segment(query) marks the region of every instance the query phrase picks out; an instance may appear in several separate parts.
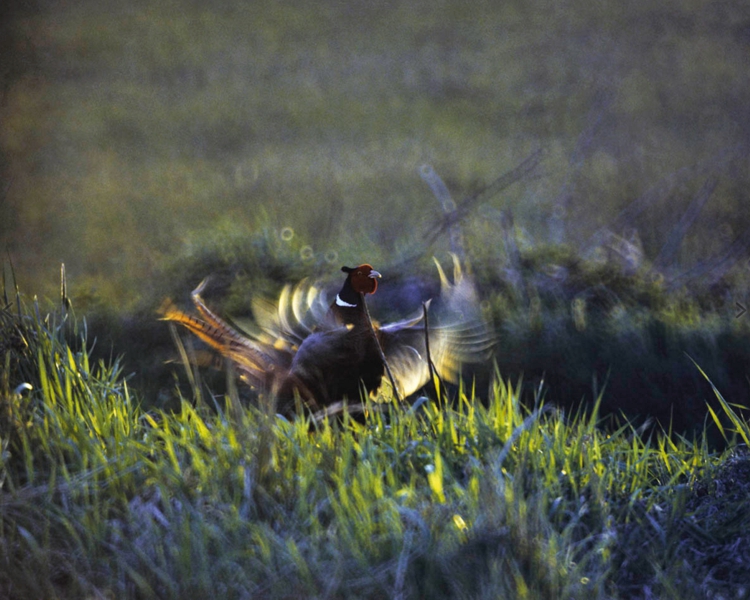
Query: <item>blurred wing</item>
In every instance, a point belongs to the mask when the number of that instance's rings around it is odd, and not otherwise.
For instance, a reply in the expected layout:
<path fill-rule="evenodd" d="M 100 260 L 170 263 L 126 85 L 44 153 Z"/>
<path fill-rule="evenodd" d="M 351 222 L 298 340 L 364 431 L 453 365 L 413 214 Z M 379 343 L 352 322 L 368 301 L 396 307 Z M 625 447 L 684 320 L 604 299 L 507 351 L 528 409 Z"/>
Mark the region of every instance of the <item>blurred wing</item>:
<path fill-rule="evenodd" d="M 462 364 L 478 363 L 489 359 L 491 347 L 495 344 L 496 338 L 492 328 L 482 313 L 477 290 L 472 278 L 464 272 L 456 255 L 452 255 L 453 263 L 453 283 L 449 281 L 440 264 L 436 261 L 441 283 L 441 293 L 435 308 L 436 326 L 430 331 L 430 343 L 433 362 L 440 376 L 454 383 L 458 381 Z"/>
<path fill-rule="evenodd" d="M 329 308 L 324 295 L 317 286 L 305 279 L 294 287 L 287 285 L 283 288 L 276 303 L 259 297 L 253 299 L 253 314 L 260 330 L 258 337 L 266 343 L 296 349 L 311 333 L 326 326 L 326 314 Z"/>
<path fill-rule="evenodd" d="M 459 380 L 462 364 L 479 362 L 488 358 L 490 349 L 494 342 L 492 330 L 482 315 L 474 282 L 463 271 L 457 258 L 453 256 L 454 265 L 453 282 L 449 281 L 440 264 L 436 261 L 441 283 L 441 291 L 429 313 L 430 320 L 429 335 L 430 355 L 437 372 L 443 379 L 454 383 Z M 390 367 L 402 394 L 408 396 L 427 383 L 430 375 L 427 354 L 426 334 L 421 313 L 413 318 L 382 327 L 379 331 L 379 338 Z"/>

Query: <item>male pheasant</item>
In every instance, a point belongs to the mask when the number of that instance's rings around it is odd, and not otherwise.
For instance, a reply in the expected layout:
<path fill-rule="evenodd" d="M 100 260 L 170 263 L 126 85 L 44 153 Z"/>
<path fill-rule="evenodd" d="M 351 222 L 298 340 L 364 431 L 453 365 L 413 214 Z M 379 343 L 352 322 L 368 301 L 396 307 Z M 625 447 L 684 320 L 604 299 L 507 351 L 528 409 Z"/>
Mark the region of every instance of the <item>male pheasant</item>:
<path fill-rule="evenodd" d="M 234 363 L 242 379 L 252 386 L 271 393 L 278 400 L 280 412 L 291 413 L 296 393 L 313 410 L 328 408 L 345 399 L 355 403 L 364 393 L 375 394 L 386 378 L 383 360 L 369 323 L 364 303 L 364 295 L 376 293 L 381 275 L 367 263 L 354 268 L 342 267 L 347 278 L 330 306 L 316 287 L 305 281 L 295 287 L 285 286 L 277 303 L 254 299 L 253 310 L 258 329 L 247 336 L 236 330 L 208 308 L 200 295 L 205 282 L 192 292 L 191 298 L 202 318 L 190 316 L 170 304 L 164 310 L 164 319 L 181 324 Z M 436 370 L 445 380 L 456 381 L 461 363 L 484 356 L 490 344 L 489 330 L 481 317 L 474 287 L 454 257 L 454 280 L 451 284 L 437 262 L 441 285 L 439 316 L 444 319 L 429 331 L 430 354 Z M 427 383 L 430 377 L 422 310 L 412 318 L 386 325 L 375 325 L 374 330 L 400 395 L 405 398 Z"/>

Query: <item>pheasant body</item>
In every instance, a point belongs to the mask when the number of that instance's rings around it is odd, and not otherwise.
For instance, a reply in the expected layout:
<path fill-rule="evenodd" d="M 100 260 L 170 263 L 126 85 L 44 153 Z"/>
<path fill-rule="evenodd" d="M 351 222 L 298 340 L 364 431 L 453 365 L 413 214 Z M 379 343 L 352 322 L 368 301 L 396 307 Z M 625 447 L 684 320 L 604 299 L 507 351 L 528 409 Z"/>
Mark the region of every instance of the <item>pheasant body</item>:
<path fill-rule="evenodd" d="M 202 283 L 192 294 L 192 300 L 202 318 L 195 318 L 170 305 L 164 311 L 164 319 L 180 323 L 221 354 L 233 362 L 242 378 L 252 386 L 270 392 L 278 399 L 280 412 L 291 412 L 296 394 L 314 411 L 346 399 L 357 401 L 365 393 L 373 395 L 381 387 L 385 371 L 378 344 L 368 323 L 364 305 L 364 295 L 375 293 L 381 275 L 366 263 L 355 268 L 342 267 L 348 277 L 333 301 L 327 305 L 323 294 L 305 281 L 296 287 L 285 286 L 277 303 L 256 299 L 252 307 L 259 330 L 250 335 L 243 335 L 211 311 L 201 299 Z M 444 312 L 448 315 L 447 321 L 430 330 L 430 343 L 433 362 L 441 376 L 452 381 L 456 380 L 461 362 L 483 356 L 489 346 L 488 328 L 480 316 L 473 286 L 454 257 L 454 282 L 450 284 L 438 263 Z M 412 318 L 375 328 L 375 334 L 388 362 L 401 396 L 408 396 L 429 381 L 422 313 Z"/>

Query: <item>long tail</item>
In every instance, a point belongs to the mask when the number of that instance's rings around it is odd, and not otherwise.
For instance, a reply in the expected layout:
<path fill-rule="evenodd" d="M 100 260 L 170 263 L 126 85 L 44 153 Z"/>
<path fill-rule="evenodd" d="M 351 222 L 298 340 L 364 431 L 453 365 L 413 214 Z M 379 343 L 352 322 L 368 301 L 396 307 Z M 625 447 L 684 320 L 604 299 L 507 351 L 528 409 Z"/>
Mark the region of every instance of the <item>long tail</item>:
<path fill-rule="evenodd" d="M 190 294 L 193 302 L 203 319 L 194 318 L 179 309 L 168 299 L 160 309 L 163 320 L 179 323 L 219 353 L 233 361 L 242 375 L 246 378 L 251 385 L 269 387 L 284 368 L 284 361 L 275 349 L 264 344 L 257 343 L 241 334 L 207 307 L 200 296 L 204 282 Z"/>

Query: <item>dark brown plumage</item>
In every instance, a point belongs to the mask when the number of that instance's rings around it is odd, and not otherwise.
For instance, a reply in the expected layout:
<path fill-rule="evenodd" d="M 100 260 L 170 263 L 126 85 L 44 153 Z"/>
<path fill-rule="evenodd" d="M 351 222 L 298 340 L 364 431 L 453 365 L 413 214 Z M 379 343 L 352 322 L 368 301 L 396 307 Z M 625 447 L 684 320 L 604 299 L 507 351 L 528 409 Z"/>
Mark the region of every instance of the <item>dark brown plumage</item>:
<path fill-rule="evenodd" d="M 377 292 L 380 274 L 366 263 L 355 268 L 342 267 L 347 277 L 335 299 L 328 305 L 322 293 L 305 281 L 295 287 L 285 286 L 276 304 L 256 298 L 252 306 L 258 329 L 249 335 L 241 334 L 208 308 L 200 296 L 204 283 L 192 292 L 192 300 L 202 318 L 192 317 L 170 304 L 164 310 L 164 319 L 180 323 L 221 354 L 231 359 L 243 380 L 254 387 L 270 392 L 278 399 L 280 412 L 290 412 L 296 393 L 313 411 L 327 408 L 342 400 L 358 401 L 364 393 L 375 394 L 387 378 L 379 349 L 368 324 L 363 304 L 365 295 Z M 454 258 L 454 282 L 450 283 L 438 263 L 441 282 L 440 315 L 443 321 L 430 330 L 431 355 L 438 373 L 447 380 L 456 381 L 461 361 L 475 360 L 486 352 L 489 345 L 489 330 L 480 316 L 474 288 Z M 375 325 L 376 334 L 394 377 L 400 397 L 406 397 L 429 381 L 429 367 L 426 359 L 425 336 L 421 311 L 415 317 L 383 326 Z"/>

